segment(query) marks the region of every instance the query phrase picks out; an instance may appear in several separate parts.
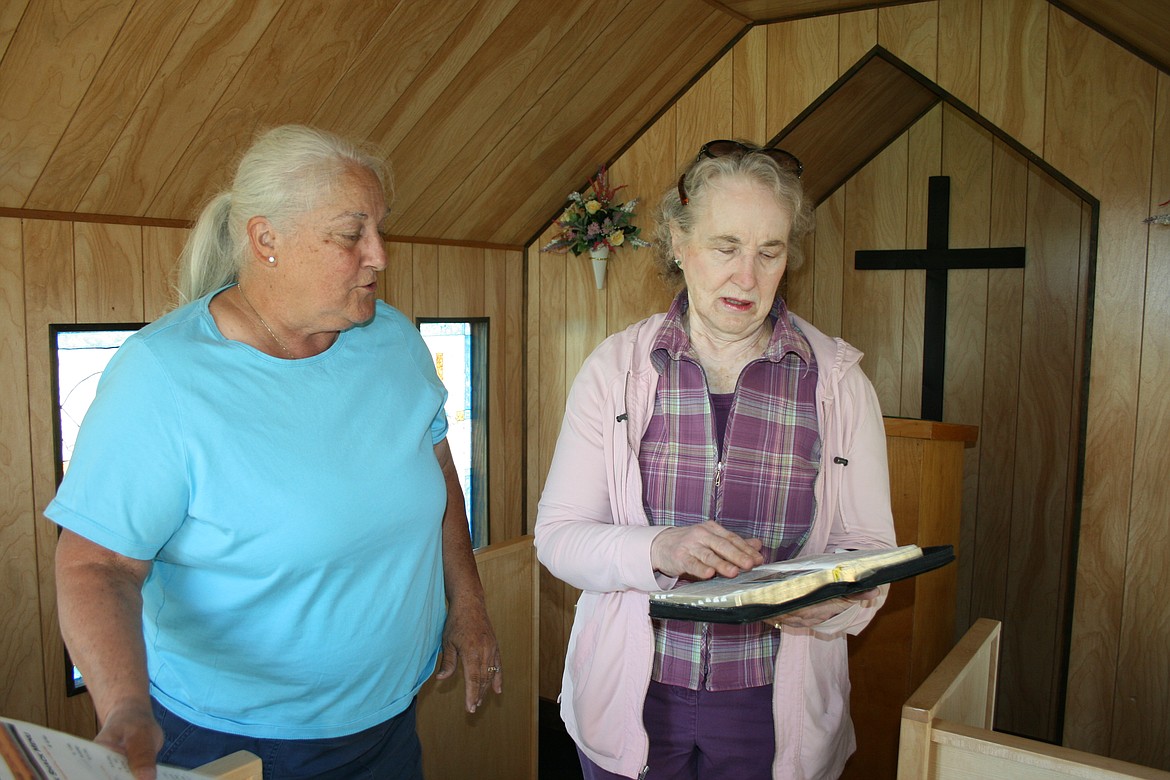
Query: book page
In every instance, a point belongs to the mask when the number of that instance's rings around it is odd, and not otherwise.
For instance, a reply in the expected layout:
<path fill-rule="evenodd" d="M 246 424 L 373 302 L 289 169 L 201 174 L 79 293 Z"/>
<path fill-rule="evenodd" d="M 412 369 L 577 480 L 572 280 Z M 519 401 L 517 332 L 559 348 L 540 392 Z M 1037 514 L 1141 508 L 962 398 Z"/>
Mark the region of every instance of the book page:
<path fill-rule="evenodd" d="M 859 580 L 878 569 L 922 556 L 922 550 L 914 544 L 896 548 L 871 549 L 797 557 L 789 560 L 762 565 L 732 578 L 715 577 L 709 580 L 688 582 L 668 591 L 650 593 L 652 600 L 678 604 L 722 607 L 752 604 L 779 604 L 805 595 L 829 583 Z"/>
<path fill-rule="evenodd" d="M 699 604 L 717 606 L 735 606 L 751 603 L 777 603 L 803 595 L 823 585 L 833 581 L 832 571 L 823 567 L 805 569 L 793 568 L 778 570 L 763 565 L 732 578 L 715 577 L 709 580 L 689 582 L 672 590 L 652 593 L 650 598 L 681 604 Z"/>
<path fill-rule="evenodd" d="M 892 548 L 852 550 L 798 557 L 789 560 L 772 563 L 757 568 L 767 568 L 777 571 L 819 569 L 837 569 L 842 580 L 856 580 L 877 569 L 922 556 L 922 550 L 916 545 L 911 544 Z"/>
<path fill-rule="evenodd" d="M 122 755 L 92 741 L 34 724 L 0 717 L 0 780 L 134 780 L 127 761 Z M 161 780 L 206 780 L 206 776 L 193 771 L 158 766 L 157 777 Z"/>

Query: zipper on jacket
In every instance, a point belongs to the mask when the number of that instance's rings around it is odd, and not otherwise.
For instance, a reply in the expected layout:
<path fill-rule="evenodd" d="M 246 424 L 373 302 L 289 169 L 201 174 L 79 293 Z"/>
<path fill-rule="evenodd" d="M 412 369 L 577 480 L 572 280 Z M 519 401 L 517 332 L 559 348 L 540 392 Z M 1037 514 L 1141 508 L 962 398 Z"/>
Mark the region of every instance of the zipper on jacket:
<path fill-rule="evenodd" d="M 721 484 L 721 480 L 724 467 L 723 461 L 719 460 L 716 464 L 714 483 L 714 487 L 717 491 Z"/>
<path fill-rule="evenodd" d="M 649 769 L 648 765 L 643 767 L 638 776 L 638 780 L 645 780 Z"/>

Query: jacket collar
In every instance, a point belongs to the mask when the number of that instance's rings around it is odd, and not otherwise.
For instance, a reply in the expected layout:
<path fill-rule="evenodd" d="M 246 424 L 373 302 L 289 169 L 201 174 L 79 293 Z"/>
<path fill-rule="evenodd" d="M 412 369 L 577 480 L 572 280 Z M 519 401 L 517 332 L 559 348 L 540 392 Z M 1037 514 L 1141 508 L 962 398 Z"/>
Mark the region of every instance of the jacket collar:
<path fill-rule="evenodd" d="M 695 354 L 683 323 L 685 315 L 689 308 L 689 295 L 684 288 L 674 299 L 655 335 L 651 345 L 651 362 L 660 375 L 664 372 L 668 360 L 677 361 L 681 359 L 697 361 Z M 761 359 L 776 363 L 789 353 L 797 355 L 807 367 L 813 365 L 813 356 L 811 346 L 798 327 L 792 322 L 783 299 L 777 295 L 768 316 L 773 323 L 773 332 Z"/>

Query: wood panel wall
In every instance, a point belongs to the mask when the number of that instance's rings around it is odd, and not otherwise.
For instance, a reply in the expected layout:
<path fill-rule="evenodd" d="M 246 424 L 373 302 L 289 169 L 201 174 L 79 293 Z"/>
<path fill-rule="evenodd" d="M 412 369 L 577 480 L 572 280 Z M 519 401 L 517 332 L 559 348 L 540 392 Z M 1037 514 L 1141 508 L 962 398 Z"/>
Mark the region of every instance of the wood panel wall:
<path fill-rule="evenodd" d="M 1166 300 L 1170 290 L 1170 229 L 1141 223 L 1170 193 L 1170 155 L 1154 141 L 1167 135 L 1168 76 L 1042 0 L 936 0 L 888 8 L 812 18 L 754 28 L 612 165 L 613 179 L 649 202 L 675 179 L 678 169 L 705 139 L 740 135 L 762 141 L 773 137 L 872 47 L 879 44 L 935 82 L 1027 152 L 1025 156 L 955 110 L 935 109 L 821 205 L 805 268 L 789 272 L 786 291 L 792 306 L 822 328 L 860 344 L 886 414 L 915 414 L 919 405 L 922 305 L 921 272 L 852 272 L 852 250 L 924 246 L 926 176 L 940 173 L 952 176 L 952 246 L 1027 246 L 1030 266 L 1023 271 L 963 271 L 950 274 L 946 420 L 980 425 L 980 445 L 967 458 L 960 613 L 967 621 L 1000 611 L 1006 625 L 1031 626 L 1036 633 L 1005 634 L 1005 664 L 1015 658 L 1019 669 L 1002 699 L 1012 715 L 1075 748 L 1170 768 L 1170 672 L 1164 656 L 1170 640 L 1165 563 L 1170 557 L 1166 512 L 1170 457 L 1157 444 L 1170 436 L 1170 406 L 1156 389 L 1168 379 Z M 593 291 L 582 259 L 538 254 L 545 232 L 529 249 L 528 513 L 531 521 L 557 434 L 565 393 L 583 358 L 606 334 L 664 307 L 669 297 L 652 283 L 648 257 L 624 250 L 611 260 L 607 290 Z M 574 594 L 543 575 L 541 696 L 556 697 Z M 1052 599 L 1069 583 L 1076 583 L 1070 621 Z M 1045 172 L 1047 166 L 1088 194 L 1084 203 Z M 1059 662 L 1064 636 L 1072 637 L 1067 678 Z M 1078 348 L 1091 335 L 1091 364 Z M 1095 248 L 1095 298 L 1088 302 Z M 1083 450 L 1083 487 L 1076 488 Z"/>
<path fill-rule="evenodd" d="M 57 623 L 52 567 L 57 531 L 41 514 L 55 490 L 49 323 L 151 321 L 171 308 L 172 271 L 188 231 L 176 228 L 0 217 L 0 475 L 0 669 L 0 713 L 88 736 L 94 732 L 94 715 L 88 695 L 65 697 L 65 657 Z M 519 250 L 389 243 L 390 265 L 379 281 L 382 296 L 412 317 L 489 317 L 489 538 L 494 544 L 523 534 L 523 450 L 510 444 L 523 439 L 523 254 Z"/>

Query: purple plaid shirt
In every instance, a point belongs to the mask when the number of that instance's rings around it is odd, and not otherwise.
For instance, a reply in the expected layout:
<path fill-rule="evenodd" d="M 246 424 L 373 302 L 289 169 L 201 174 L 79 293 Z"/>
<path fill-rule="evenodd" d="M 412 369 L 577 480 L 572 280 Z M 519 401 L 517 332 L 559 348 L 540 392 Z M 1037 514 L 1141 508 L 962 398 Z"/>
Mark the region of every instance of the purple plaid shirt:
<path fill-rule="evenodd" d="M 821 445 L 816 412 L 817 367 L 807 340 L 791 323 L 784 302 L 778 297 L 770 313 L 775 327 L 765 354 L 745 367 L 739 376 L 721 453 L 706 380 L 681 323 L 689 302 L 685 290 L 676 297 L 655 339 L 650 359 L 660 375 L 653 414 L 639 454 L 645 508 L 652 525 L 688 526 L 712 519 L 743 537 L 762 539 L 765 562 L 791 558 L 805 541 L 815 510 L 813 487 L 820 467 Z M 762 623 L 735 625 L 655 619 L 654 680 L 691 689 L 730 690 L 771 684 L 780 634 Z"/>

